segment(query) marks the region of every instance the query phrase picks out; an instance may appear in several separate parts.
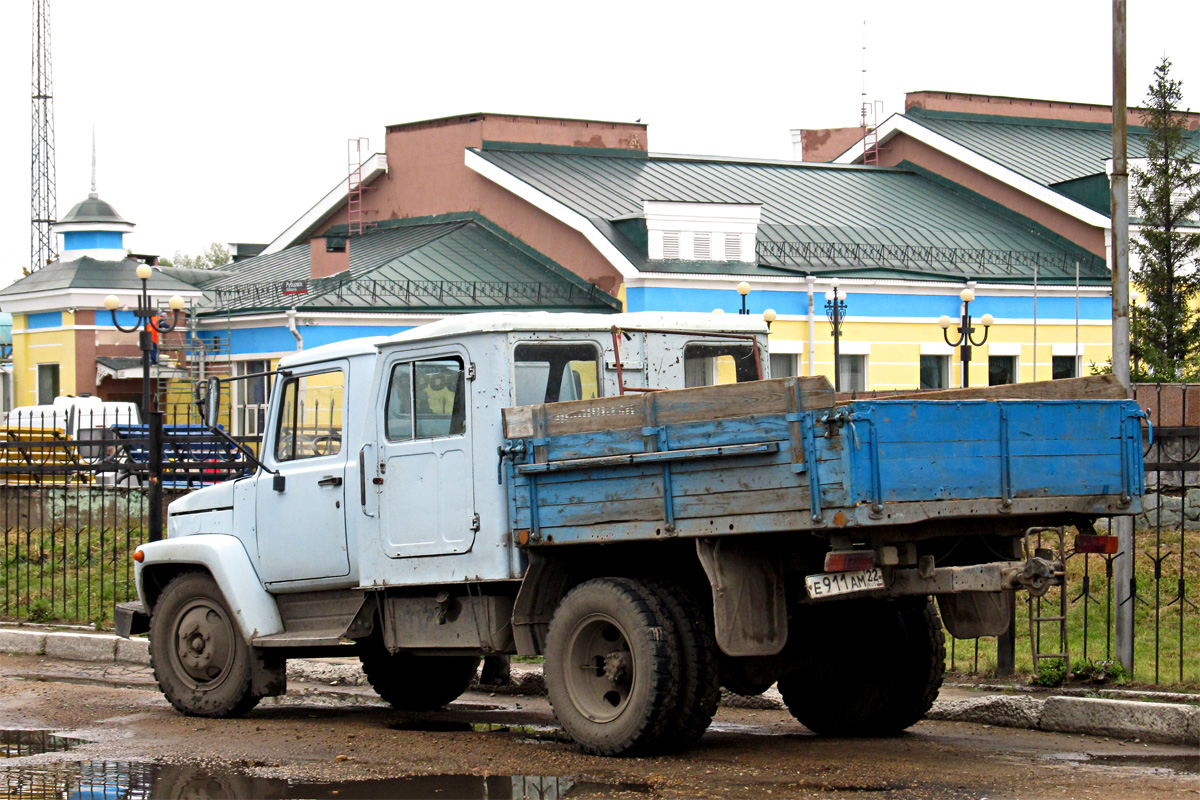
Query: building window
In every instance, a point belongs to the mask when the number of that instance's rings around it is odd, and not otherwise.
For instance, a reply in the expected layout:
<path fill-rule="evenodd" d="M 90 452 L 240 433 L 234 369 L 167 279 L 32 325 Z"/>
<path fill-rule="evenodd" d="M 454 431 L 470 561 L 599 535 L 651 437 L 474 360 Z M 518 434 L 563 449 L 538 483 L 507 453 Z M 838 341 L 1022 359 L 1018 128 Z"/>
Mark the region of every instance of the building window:
<path fill-rule="evenodd" d="M 865 391 L 867 386 L 867 357 L 863 355 L 839 355 L 838 368 L 838 376 L 840 383 L 840 390 L 844 392 L 850 391 L 857 392 Z"/>
<path fill-rule="evenodd" d="M 770 354 L 770 374 L 773 379 L 797 376 L 799 373 L 797 367 L 797 357 L 795 354 L 783 353 Z"/>
<path fill-rule="evenodd" d="M 269 376 L 263 374 L 271 369 L 267 360 L 251 360 L 238 363 L 236 369 L 237 377 L 255 375 L 259 376 L 233 382 L 234 392 L 234 434 L 248 436 L 262 436 L 264 431 L 269 390 Z"/>
<path fill-rule="evenodd" d="M 1052 379 L 1056 380 L 1061 379 L 1078 377 L 1078 356 L 1052 356 Z"/>
<path fill-rule="evenodd" d="M 920 355 L 920 390 L 949 389 L 949 356 L 941 355 Z"/>
<path fill-rule="evenodd" d="M 38 364 L 37 369 L 37 392 L 38 404 L 48 405 L 53 403 L 54 399 L 59 396 L 60 384 L 60 369 L 59 364 Z"/>
<path fill-rule="evenodd" d="M 1017 383 L 1017 356 L 989 356 L 989 386 Z"/>

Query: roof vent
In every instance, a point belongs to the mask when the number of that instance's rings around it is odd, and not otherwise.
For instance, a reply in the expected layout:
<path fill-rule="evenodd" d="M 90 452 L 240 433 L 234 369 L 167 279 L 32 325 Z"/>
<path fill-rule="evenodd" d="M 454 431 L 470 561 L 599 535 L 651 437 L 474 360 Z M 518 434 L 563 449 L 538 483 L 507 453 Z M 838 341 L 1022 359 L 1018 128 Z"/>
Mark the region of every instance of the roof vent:
<path fill-rule="evenodd" d="M 755 264 L 755 245 L 761 210 L 760 204 L 675 202 L 671 201 L 644 201 L 644 209 L 648 238 L 648 255 L 651 260 L 676 260 L 713 262 L 732 261 Z"/>

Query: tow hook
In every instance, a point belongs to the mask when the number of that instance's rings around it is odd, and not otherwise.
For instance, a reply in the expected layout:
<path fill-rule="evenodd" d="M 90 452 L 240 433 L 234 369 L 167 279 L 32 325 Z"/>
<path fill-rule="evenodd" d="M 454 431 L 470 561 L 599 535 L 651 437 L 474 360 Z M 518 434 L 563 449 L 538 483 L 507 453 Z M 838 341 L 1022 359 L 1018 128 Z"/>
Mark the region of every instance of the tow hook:
<path fill-rule="evenodd" d="M 1025 563 L 1021 573 L 1017 579 L 1017 583 L 1028 591 L 1031 597 L 1040 597 L 1046 594 L 1051 586 L 1062 585 L 1064 573 L 1064 569 L 1062 563 L 1043 555 L 1049 555 L 1048 551 L 1040 550 L 1037 556 L 1028 559 Z"/>

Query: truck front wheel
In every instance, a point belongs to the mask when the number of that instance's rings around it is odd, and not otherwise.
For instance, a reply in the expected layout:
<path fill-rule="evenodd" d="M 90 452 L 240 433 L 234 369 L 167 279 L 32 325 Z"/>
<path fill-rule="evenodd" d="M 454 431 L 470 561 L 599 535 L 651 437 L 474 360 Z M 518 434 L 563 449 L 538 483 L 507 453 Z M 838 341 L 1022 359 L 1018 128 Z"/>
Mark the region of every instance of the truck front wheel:
<path fill-rule="evenodd" d="M 218 586 L 207 573 L 185 571 L 170 581 L 155 604 L 150 623 L 150 653 L 152 667 L 159 687 L 174 707 L 186 715 L 220 718 L 242 716 L 256 705 L 260 698 L 252 693 L 252 660 L 256 655 L 242 636 Z"/>
<path fill-rule="evenodd" d="M 475 676 L 481 659 L 478 655 L 424 656 L 405 651 L 390 653 L 376 637 L 360 644 L 359 658 L 368 682 L 379 696 L 398 710 L 411 711 L 435 710 L 457 699 L 468 687 Z"/>
<path fill-rule="evenodd" d="M 622 578 L 596 578 L 576 586 L 563 598 L 552 618 L 547 638 L 545 676 L 548 694 L 559 722 L 586 753 L 613 756 L 645 751 L 656 745 L 674 720 L 678 694 L 675 684 L 679 677 L 678 634 L 670 614 L 655 592 L 639 582 Z"/>

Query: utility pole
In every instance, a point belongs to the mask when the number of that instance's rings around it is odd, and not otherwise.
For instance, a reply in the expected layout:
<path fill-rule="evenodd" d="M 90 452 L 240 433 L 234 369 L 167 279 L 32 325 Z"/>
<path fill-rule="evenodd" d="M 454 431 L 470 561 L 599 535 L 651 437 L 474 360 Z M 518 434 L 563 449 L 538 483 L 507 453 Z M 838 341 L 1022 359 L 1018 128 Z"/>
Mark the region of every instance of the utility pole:
<path fill-rule="evenodd" d="M 56 219 L 56 180 L 54 146 L 53 104 L 49 0 L 33 0 L 33 11 L 31 202 L 31 252 L 28 270 L 33 271 L 41 268 L 56 257 L 56 244 L 52 226 Z"/>
<path fill-rule="evenodd" d="M 1128 229 L 1127 107 L 1126 88 L 1126 0 L 1113 0 L 1113 172 L 1111 185 L 1112 269 L 1112 372 L 1129 394 L 1130 384 L 1129 272 L 1128 267 L 1129 236 Z M 1118 555 L 1114 563 L 1114 574 L 1116 605 L 1114 638 L 1117 660 L 1132 674 L 1135 589 L 1133 565 L 1134 554 L 1133 517 L 1120 516 L 1113 519 L 1113 531 L 1118 537 Z"/>

